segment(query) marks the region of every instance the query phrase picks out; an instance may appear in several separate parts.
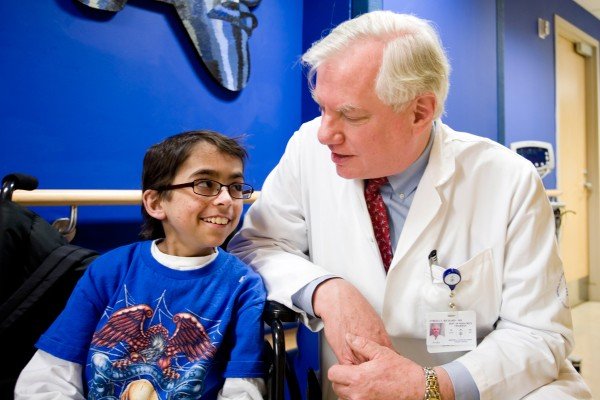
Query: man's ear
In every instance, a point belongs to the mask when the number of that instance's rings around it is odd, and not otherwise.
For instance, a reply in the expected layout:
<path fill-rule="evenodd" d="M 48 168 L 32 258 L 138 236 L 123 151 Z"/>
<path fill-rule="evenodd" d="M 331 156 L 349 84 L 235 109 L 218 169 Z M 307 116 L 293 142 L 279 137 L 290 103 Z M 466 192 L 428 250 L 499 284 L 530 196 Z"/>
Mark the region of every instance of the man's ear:
<path fill-rule="evenodd" d="M 434 94 L 429 92 L 420 95 L 416 97 L 414 107 L 414 118 L 413 123 L 418 126 L 425 126 L 429 124 L 434 118 L 435 109 L 436 105 L 436 99 Z"/>
<path fill-rule="evenodd" d="M 145 209 L 148 214 L 152 217 L 158 220 L 163 220 L 167 217 L 162 206 L 162 198 L 159 192 L 155 190 L 149 189 L 143 192 L 142 197 L 142 201 Z"/>

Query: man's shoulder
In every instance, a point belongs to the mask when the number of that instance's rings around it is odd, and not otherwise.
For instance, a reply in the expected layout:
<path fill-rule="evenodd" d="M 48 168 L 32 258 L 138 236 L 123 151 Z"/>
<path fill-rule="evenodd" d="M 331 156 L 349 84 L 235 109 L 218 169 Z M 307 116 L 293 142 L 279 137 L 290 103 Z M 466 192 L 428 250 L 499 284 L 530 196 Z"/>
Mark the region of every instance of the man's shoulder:
<path fill-rule="evenodd" d="M 444 146 L 450 147 L 457 158 L 467 157 L 471 163 L 477 159 L 486 160 L 494 164 L 497 163 L 503 165 L 514 165 L 520 168 L 524 166 L 530 168 L 529 161 L 519 155 L 505 146 L 495 141 L 488 138 L 465 132 L 454 130 L 446 125 L 442 125 L 442 133 L 444 141 Z"/>
<path fill-rule="evenodd" d="M 314 130 L 319 128 L 321 123 L 321 116 L 317 116 L 311 120 L 305 122 L 300 125 L 299 131 L 314 131 Z"/>
<path fill-rule="evenodd" d="M 444 139 L 444 143 L 447 144 L 461 145 L 466 147 L 469 146 L 478 146 L 494 148 L 503 148 L 509 150 L 504 146 L 486 137 L 462 131 L 455 130 L 448 126 L 441 123 L 440 131 Z"/>
<path fill-rule="evenodd" d="M 320 116 L 313 119 L 303 123 L 301 125 L 291 138 L 290 143 L 298 142 L 304 146 L 316 146 L 326 148 L 326 146 L 322 146 L 319 142 L 317 137 L 317 133 L 320 127 L 321 123 L 321 118 Z"/>

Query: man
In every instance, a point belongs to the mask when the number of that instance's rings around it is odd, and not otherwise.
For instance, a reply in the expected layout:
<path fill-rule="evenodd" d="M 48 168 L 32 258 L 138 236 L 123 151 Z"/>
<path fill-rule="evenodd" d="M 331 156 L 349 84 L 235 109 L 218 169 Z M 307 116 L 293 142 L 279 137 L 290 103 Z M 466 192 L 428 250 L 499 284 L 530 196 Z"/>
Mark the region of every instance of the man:
<path fill-rule="evenodd" d="M 588 389 L 566 358 L 572 347 L 571 319 L 564 292 L 556 291 L 564 277 L 555 241 L 552 211 L 533 165 L 497 143 L 451 129 L 440 122 L 448 87 L 449 66 L 437 35 L 427 22 L 412 16 L 383 11 L 368 13 L 340 25 L 302 56 L 310 71 L 313 94 L 322 116 L 303 125 L 290 140 L 281 161 L 266 180 L 259 200 L 249 209 L 242 229 L 230 244 L 230 250 L 255 267 L 265 280 L 270 297 L 300 311 L 306 324 L 315 330 L 325 327 L 321 356 L 324 397 L 351 399 L 445 399 L 590 398 Z M 431 321 L 444 321 L 449 346 L 426 346 Z"/>
<path fill-rule="evenodd" d="M 440 323 L 431 323 L 430 328 L 430 339 L 435 342 L 442 342 L 445 337 L 443 336 L 441 332 L 442 328 L 442 324 Z"/>

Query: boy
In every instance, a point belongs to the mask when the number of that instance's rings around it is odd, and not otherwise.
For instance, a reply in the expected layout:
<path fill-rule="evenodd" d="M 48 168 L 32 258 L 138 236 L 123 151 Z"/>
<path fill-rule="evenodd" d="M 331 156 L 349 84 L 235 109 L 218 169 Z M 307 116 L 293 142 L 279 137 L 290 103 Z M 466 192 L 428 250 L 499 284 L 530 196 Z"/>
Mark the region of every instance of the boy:
<path fill-rule="evenodd" d="M 167 399 L 191 398 L 226 399 L 261 399 L 264 392 L 262 353 L 263 337 L 261 316 L 265 299 L 264 287 L 258 275 L 236 258 L 218 248 L 233 231 L 239 222 L 244 200 L 250 197 L 254 189 L 243 181 L 244 161 L 248 153 L 234 140 L 212 131 L 192 131 L 173 136 L 150 148 L 145 155 L 142 175 L 144 224 L 141 235 L 149 240 L 122 247 L 107 253 L 93 262 L 75 288 L 65 309 L 36 345 L 38 351 L 21 373 L 15 389 L 16 399 L 46 398 L 50 395 L 78 399 Z"/>

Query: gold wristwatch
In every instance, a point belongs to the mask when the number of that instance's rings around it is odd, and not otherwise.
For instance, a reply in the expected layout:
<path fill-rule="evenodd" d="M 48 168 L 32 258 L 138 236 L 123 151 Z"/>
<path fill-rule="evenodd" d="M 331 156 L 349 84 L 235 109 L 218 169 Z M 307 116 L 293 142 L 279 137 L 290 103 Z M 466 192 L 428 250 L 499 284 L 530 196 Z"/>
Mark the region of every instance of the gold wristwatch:
<path fill-rule="evenodd" d="M 425 393 L 424 400 L 441 400 L 441 397 L 438 380 L 436 372 L 430 367 L 424 367 L 425 376 L 426 380 L 426 388 Z"/>

